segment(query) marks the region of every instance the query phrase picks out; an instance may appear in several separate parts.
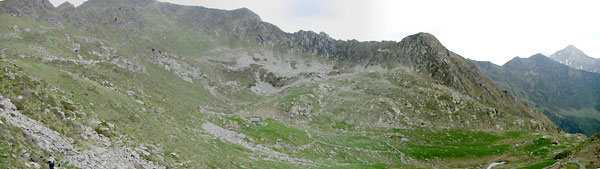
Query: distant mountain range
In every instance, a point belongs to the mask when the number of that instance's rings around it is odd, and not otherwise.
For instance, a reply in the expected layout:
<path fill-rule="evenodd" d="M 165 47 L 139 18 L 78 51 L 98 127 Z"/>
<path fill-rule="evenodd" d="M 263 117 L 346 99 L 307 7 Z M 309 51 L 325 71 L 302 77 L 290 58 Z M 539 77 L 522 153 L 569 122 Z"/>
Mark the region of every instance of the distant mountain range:
<path fill-rule="evenodd" d="M 583 133 L 589 136 L 600 130 L 600 74 L 576 69 L 570 66 L 581 65 L 579 61 L 585 59 L 594 59 L 584 55 L 581 51 L 572 46 L 569 46 L 563 50 L 556 52 L 552 57 L 566 60 L 564 65 L 541 54 L 534 55 L 529 58 L 522 58 L 516 57 L 503 65 L 499 66 L 489 62 L 473 61 L 480 69 L 484 74 L 494 81 L 498 86 L 514 95 L 518 98 L 534 105 L 543 112 L 561 128 L 566 131 L 573 133 Z M 577 66 L 585 68 L 592 68 L 592 66 Z"/>
<path fill-rule="evenodd" d="M 562 50 L 558 51 L 548 57 L 552 59 L 568 66 L 572 67 L 576 69 L 583 70 L 591 72 L 596 72 L 596 73 L 600 72 L 600 59 L 593 58 L 585 54 L 585 53 L 574 46 L 570 45 L 568 46 Z"/>

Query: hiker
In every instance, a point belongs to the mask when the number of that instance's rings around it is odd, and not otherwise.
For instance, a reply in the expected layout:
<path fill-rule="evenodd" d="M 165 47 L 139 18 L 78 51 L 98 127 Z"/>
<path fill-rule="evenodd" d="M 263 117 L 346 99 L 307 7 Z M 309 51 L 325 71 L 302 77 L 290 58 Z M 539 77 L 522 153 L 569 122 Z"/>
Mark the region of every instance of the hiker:
<path fill-rule="evenodd" d="M 46 159 L 48 160 L 46 160 L 48 164 L 50 169 L 54 169 L 55 160 L 52 154 L 50 154 L 50 156 Z"/>

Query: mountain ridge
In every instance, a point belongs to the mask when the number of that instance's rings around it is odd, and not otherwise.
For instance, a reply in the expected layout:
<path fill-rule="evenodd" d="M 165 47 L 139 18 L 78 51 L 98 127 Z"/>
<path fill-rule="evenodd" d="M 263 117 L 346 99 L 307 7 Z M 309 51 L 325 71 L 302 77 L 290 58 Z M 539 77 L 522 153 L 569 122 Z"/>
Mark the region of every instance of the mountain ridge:
<path fill-rule="evenodd" d="M 385 68 L 392 68 L 405 65 L 419 73 L 437 80 L 442 84 L 448 86 L 485 104 L 498 109 L 493 111 L 536 119 L 541 121 L 540 129 L 552 129 L 548 119 L 539 113 L 531 110 L 525 105 L 515 100 L 510 96 L 497 89 L 493 83 L 477 70 L 475 65 L 444 47 L 437 38 L 428 33 L 418 33 L 407 37 L 398 42 L 385 41 L 379 42 L 366 42 L 334 40 L 325 33 L 317 33 L 310 31 L 300 31 L 293 33 L 284 32 L 276 26 L 261 20 L 259 16 L 246 8 L 231 10 L 222 10 L 200 7 L 184 6 L 150 0 L 115 1 L 107 0 L 91 0 L 77 7 L 72 11 L 60 11 L 51 6 L 44 7 L 52 15 L 47 15 L 49 22 L 64 29 L 65 25 L 69 24 L 79 28 L 112 36 L 100 30 L 105 28 L 125 35 L 127 41 L 143 36 L 144 27 L 162 22 L 168 23 L 173 21 L 183 25 L 182 29 L 186 29 L 201 36 L 231 38 L 238 43 L 249 45 L 261 45 L 281 50 L 288 54 L 296 52 L 313 54 L 335 62 L 334 72 L 343 73 L 356 67 L 381 66 Z M 306 77 L 299 76 L 293 77 L 280 77 L 276 75 L 267 78 L 261 77 L 257 80 L 267 80 L 272 87 L 280 88 L 293 83 Z M 15 1 L 6 1 L 1 7 L 23 5 Z M 163 17 L 153 18 L 149 16 L 161 16 L 154 12 L 163 13 Z M 199 79 L 192 69 L 191 76 Z M 15 12 L 7 9 L 7 13 Z M 64 16 L 57 20 L 56 16 Z M 40 2 L 46 5 L 46 0 Z M 107 55 L 118 54 L 114 52 Z"/>
<path fill-rule="evenodd" d="M 231 11 L 178 5 L 149 0 L 92 0 L 73 9 L 66 5 L 49 13 L 59 19 L 45 19 L 25 14 L 15 17 L 0 10 L 0 17 L 4 23 L 0 27 L 0 90 L 11 110 L 0 113 L 17 111 L 53 131 L 78 152 L 54 154 L 68 167 L 93 168 L 105 161 L 121 161 L 134 160 L 137 165 L 176 168 L 302 168 L 310 167 L 387 168 L 467 168 L 480 167 L 509 158 L 521 159 L 504 165 L 510 168 L 525 167 L 533 163 L 550 161 L 550 153 L 576 145 L 584 136 L 562 133 L 547 117 L 497 87 L 472 63 L 448 49 L 430 33 L 417 33 L 398 41 L 367 42 L 336 40 L 326 34 L 309 31 L 285 32 L 246 9 Z M 27 157 L 47 156 L 50 152 L 34 145 L 41 140 L 27 140 L 29 133 L 21 134 L 19 126 L 0 124 L 0 152 L 1 164 L 16 168 L 45 163 L 40 159 Z M 132 168 L 131 164 L 119 163 L 108 166 L 112 168 Z M 562 146 L 550 146 L 549 138 L 561 141 Z M 86 158 L 99 155 L 104 158 Z"/>
<path fill-rule="evenodd" d="M 572 45 L 569 45 L 563 49 L 556 52 L 550 55 L 551 56 L 548 57 L 561 63 L 567 65 L 576 69 L 599 73 L 600 71 L 600 60 L 589 56 L 584 53 L 584 52 Z"/>
<path fill-rule="evenodd" d="M 579 70 L 560 63 L 552 59 L 541 54 L 537 54 L 527 58 L 515 58 L 501 66 L 496 65 L 490 62 L 484 62 L 474 61 L 482 71 L 503 89 L 509 91 L 522 99 L 535 105 L 563 129 L 569 132 L 579 132 L 591 135 L 597 132 L 597 127 L 600 122 L 597 118 L 599 104 L 597 101 L 599 92 L 597 88 L 600 84 L 600 74 Z"/>
<path fill-rule="evenodd" d="M 500 90 L 477 69 L 475 65 L 458 55 L 448 50 L 432 35 L 428 33 L 419 33 L 409 36 L 398 42 L 383 41 L 379 42 L 366 42 L 334 40 L 325 33 L 318 34 L 311 31 L 300 31 L 293 33 L 288 33 L 267 22 L 263 22 L 258 15 L 246 8 L 231 10 L 222 10 L 200 7 L 184 6 L 150 0 L 115 1 L 109 0 L 91 0 L 75 8 L 75 11 L 58 11 L 51 5 L 44 8 L 53 13 L 48 21 L 62 28 L 67 23 L 86 30 L 97 31 L 104 28 L 131 33 L 127 38 L 135 38 L 141 34 L 141 28 L 154 24 L 152 20 L 163 22 L 175 21 L 185 26 L 182 28 L 203 36 L 212 36 L 230 38 L 234 38 L 242 43 L 257 43 L 264 46 L 291 52 L 310 53 L 336 62 L 338 72 L 358 66 L 381 66 L 385 68 L 393 68 L 399 66 L 407 66 L 426 76 L 436 79 L 443 84 L 456 89 L 460 92 L 470 96 L 501 111 L 520 116 L 541 120 L 542 124 L 551 126 L 548 119 L 539 113 L 533 112 L 523 104 L 515 101 Z M 275 87 L 295 82 L 297 78 L 284 79 L 276 76 L 272 84 L 278 83 Z M 1 6 L 20 5 L 15 1 L 7 1 Z M 156 16 L 155 11 L 162 12 L 164 17 L 151 18 L 145 15 Z M 38 2 L 31 0 L 31 4 L 46 4 L 46 0 Z M 57 20 L 54 16 L 67 16 Z M 283 83 L 277 82 L 281 80 L 288 81 Z"/>

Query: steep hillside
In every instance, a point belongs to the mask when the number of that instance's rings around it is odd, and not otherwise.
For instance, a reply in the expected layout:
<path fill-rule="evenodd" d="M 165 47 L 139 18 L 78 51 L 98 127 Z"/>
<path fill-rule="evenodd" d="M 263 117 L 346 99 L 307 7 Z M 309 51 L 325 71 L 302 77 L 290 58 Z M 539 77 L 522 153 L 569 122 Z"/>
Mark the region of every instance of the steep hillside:
<path fill-rule="evenodd" d="M 576 147 L 574 151 L 572 151 L 572 159 L 582 162 L 583 165 L 587 164 L 585 168 L 596 168 L 600 167 L 600 133 L 597 133 L 592 136 L 586 141 L 582 144 Z"/>
<path fill-rule="evenodd" d="M 600 133 L 596 133 L 578 146 L 565 150 L 557 154 L 553 157 L 557 162 L 547 168 L 556 169 L 581 168 L 596 168 L 600 167 Z"/>
<path fill-rule="evenodd" d="M 576 69 L 592 72 L 600 73 L 600 60 L 595 58 L 590 57 L 587 55 L 582 51 L 576 48 L 575 46 L 570 45 L 565 48 L 549 56 L 549 58 Z"/>
<path fill-rule="evenodd" d="M 336 40 L 323 33 L 304 31 L 285 33 L 247 9 L 223 10 L 177 5 L 149 0 L 89 0 L 77 8 L 67 3 L 55 8 L 45 0 L 8 0 L 0 2 L 0 96 L 0 128 L 0 164 L 14 169 L 43 164 L 41 157 L 55 153 L 61 166 L 83 168 L 292 168 L 322 167 L 343 168 L 480 168 L 496 161 L 508 161 L 507 167 L 520 167 L 550 161 L 554 151 L 575 147 L 582 137 L 562 134 L 548 118 L 499 89 L 470 62 L 447 49 L 431 34 L 421 33 L 409 36 L 399 42 L 365 42 Z M 565 144 L 555 147 L 538 147 L 536 140 L 548 138 L 559 140 Z M 99 166 L 104 161 L 115 161 L 105 166 Z"/>
<path fill-rule="evenodd" d="M 560 127 L 566 131 L 574 133 L 583 133 L 590 136 L 600 130 L 600 74 L 578 70 L 556 62 L 545 56 L 539 54 L 526 58 L 514 58 L 501 67 L 488 62 L 480 62 L 474 61 L 480 68 L 483 72 L 502 88 L 515 95 L 516 97 L 535 105 L 548 116 Z"/>

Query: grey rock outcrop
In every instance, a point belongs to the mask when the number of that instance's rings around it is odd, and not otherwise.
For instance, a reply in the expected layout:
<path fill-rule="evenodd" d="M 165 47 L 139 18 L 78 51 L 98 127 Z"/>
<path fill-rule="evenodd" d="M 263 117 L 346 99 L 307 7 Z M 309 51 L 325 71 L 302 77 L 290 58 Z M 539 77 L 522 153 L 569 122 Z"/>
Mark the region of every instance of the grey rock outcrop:
<path fill-rule="evenodd" d="M 55 10 L 55 8 L 50 1 L 46 0 L 5 0 L 7 1 L 0 5 L 0 11 L 10 14 L 14 16 L 25 15 L 37 16 L 42 14 L 46 14 L 49 11 Z"/>
<path fill-rule="evenodd" d="M 90 150 L 82 152 L 77 152 L 69 142 L 68 138 L 64 138 L 57 132 L 48 128 L 41 123 L 26 116 L 20 113 L 15 106 L 10 100 L 0 95 L 0 107 L 4 107 L 0 111 L 0 117 L 3 117 L 8 125 L 12 125 L 21 128 L 25 134 L 33 140 L 37 146 L 48 152 L 54 152 L 62 154 L 77 154 L 73 156 L 64 157 L 63 161 L 79 168 L 166 168 L 153 163 L 142 158 L 134 149 L 126 147 L 118 147 L 106 148 L 94 147 Z M 85 136 L 105 146 L 111 146 L 110 141 L 105 137 L 98 134 L 89 127 L 84 127 L 83 129 Z M 37 163 L 33 164 L 28 164 L 35 169 Z"/>
<path fill-rule="evenodd" d="M 570 45 L 565 48 L 559 51 L 558 51 L 548 57 L 563 64 L 571 67 L 577 69 L 592 72 L 596 72 L 596 73 L 600 72 L 600 59 L 593 58 L 587 55 L 582 51 L 575 47 L 575 46 Z"/>
<path fill-rule="evenodd" d="M 64 24 L 62 22 L 62 18 L 58 15 L 56 15 L 56 9 L 50 1 L 46 0 L 7 0 L 4 2 L 0 3 L 0 11 L 15 16 L 21 16 L 25 15 L 30 16 L 36 18 L 40 18 L 60 28 L 64 28 Z"/>
<path fill-rule="evenodd" d="M 137 57 L 136 57 L 132 59 L 124 57 L 115 57 L 117 58 L 113 58 L 110 62 L 111 63 L 118 66 L 119 67 L 136 73 L 147 74 L 147 71 L 145 67 L 138 62 Z"/>
<path fill-rule="evenodd" d="M 245 140 L 246 136 L 237 132 L 228 130 L 209 122 L 207 122 L 202 125 L 203 130 L 215 137 L 224 141 L 239 145 L 250 150 L 266 155 L 272 160 L 279 160 L 294 163 L 298 165 L 313 166 L 313 167 L 320 166 L 324 166 L 323 164 L 319 164 L 306 159 L 302 159 L 291 157 L 287 154 L 272 150 L 271 148 L 262 145 L 250 143 Z"/>
<path fill-rule="evenodd" d="M 0 109 L 0 117 L 4 117 L 4 118 L 8 124 L 21 128 L 26 135 L 32 138 L 37 145 L 41 148 L 49 152 L 68 153 L 75 152 L 71 144 L 57 132 L 48 128 L 41 123 L 24 115 L 20 113 L 12 102 L 7 98 L 0 96 L 0 105 L 2 105 L 3 109 Z"/>
<path fill-rule="evenodd" d="M 194 78 L 195 80 L 201 79 L 203 74 L 201 73 L 200 69 L 189 64 L 181 60 L 185 59 L 175 54 L 170 53 L 166 52 L 146 52 L 144 57 L 148 59 L 152 62 L 159 65 L 165 69 L 171 72 L 175 75 L 179 77 L 184 81 L 192 83 Z"/>
<path fill-rule="evenodd" d="M 65 162 L 69 162 L 69 164 L 76 166 L 80 168 L 125 168 L 129 169 L 136 168 L 152 168 L 161 169 L 166 167 L 155 164 L 144 159 L 133 149 L 131 148 L 120 147 L 104 148 L 93 147 L 91 150 L 83 152 L 77 155 L 73 156 L 66 157 L 63 159 Z"/>

